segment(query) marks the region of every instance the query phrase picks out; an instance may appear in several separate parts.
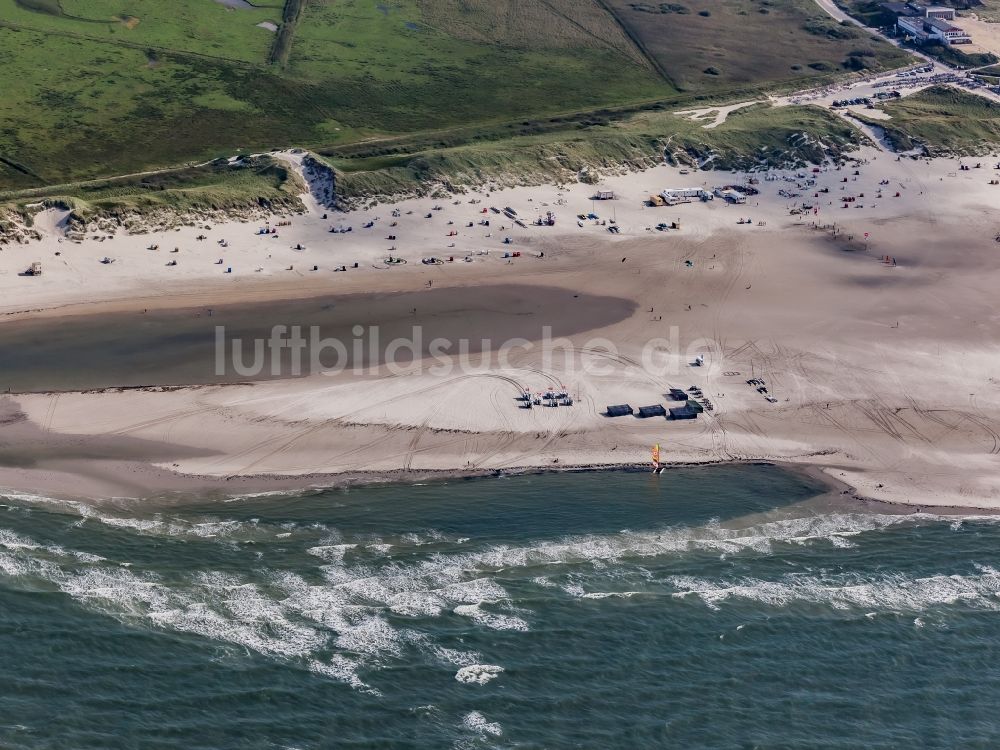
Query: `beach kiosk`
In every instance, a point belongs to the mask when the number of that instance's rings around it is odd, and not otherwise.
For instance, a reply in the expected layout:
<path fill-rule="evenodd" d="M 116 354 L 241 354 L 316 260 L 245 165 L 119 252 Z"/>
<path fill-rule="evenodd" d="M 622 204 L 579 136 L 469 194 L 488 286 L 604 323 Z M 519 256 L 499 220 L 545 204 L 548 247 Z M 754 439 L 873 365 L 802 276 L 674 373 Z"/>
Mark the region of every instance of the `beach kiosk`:
<path fill-rule="evenodd" d="M 622 404 L 620 405 L 611 405 L 606 408 L 606 414 L 610 417 L 619 417 L 633 414 L 633 408 L 627 404 Z"/>
<path fill-rule="evenodd" d="M 664 406 L 659 404 L 641 407 L 638 409 L 638 416 L 641 418 L 647 418 L 661 416 L 666 416 L 666 410 Z"/>

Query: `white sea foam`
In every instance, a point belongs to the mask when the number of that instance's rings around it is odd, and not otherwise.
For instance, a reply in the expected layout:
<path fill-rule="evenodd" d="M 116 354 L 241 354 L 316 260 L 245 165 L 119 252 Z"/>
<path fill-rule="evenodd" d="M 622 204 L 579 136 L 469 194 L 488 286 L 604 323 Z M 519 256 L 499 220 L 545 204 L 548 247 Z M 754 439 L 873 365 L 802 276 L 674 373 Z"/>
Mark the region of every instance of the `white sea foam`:
<path fill-rule="evenodd" d="M 211 538 L 216 537 L 226 537 L 257 528 L 260 519 L 252 519 L 245 521 L 207 517 L 196 519 L 173 518 L 159 512 L 148 517 L 129 515 L 126 507 L 117 513 L 85 502 L 29 494 L 4 492 L 2 496 L 20 503 L 31 506 L 43 505 L 66 511 L 71 511 L 83 521 L 95 521 L 110 527 L 130 530 L 146 535 Z"/>
<path fill-rule="evenodd" d="M 505 589 L 494 580 L 485 577 L 481 577 L 470 580 L 451 583 L 439 589 L 440 595 L 451 602 L 472 604 L 488 602 L 495 603 L 506 599 L 508 595 Z"/>
<path fill-rule="evenodd" d="M 626 599 L 644 593 L 637 591 L 624 591 L 620 592 L 597 592 L 585 593 L 580 597 L 584 599 L 593 599 L 598 600 L 610 598 L 622 598 Z"/>
<path fill-rule="evenodd" d="M 430 644 L 427 649 L 442 662 L 462 666 L 469 666 L 475 663 L 481 658 L 480 654 L 473 652 L 468 652 L 436 645 Z"/>
<path fill-rule="evenodd" d="M 58 566 L 48 561 L 16 554 L 0 552 L 0 573 L 13 578 L 30 578 L 52 580 L 54 575 L 53 571 L 58 571 Z"/>
<path fill-rule="evenodd" d="M 9 549 L 39 549 L 41 545 L 37 544 L 31 540 L 6 529 L 0 529 L 0 546 Z"/>
<path fill-rule="evenodd" d="M 390 596 L 386 603 L 391 610 L 397 614 L 413 617 L 434 617 L 440 615 L 447 605 L 446 600 L 433 593 L 408 591 Z"/>
<path fill-rule="evenodd" d="M 455 607 L 454 612 L 459 615 L 468 617 L 478 624 L 496 630 L 528 631 L 530 629 L 528 623 L 520 617 L 490 612 L 482 609 L 480 604 L 468 604 Z"/>
<path fill-rule="evenodd" d="M 12 501 L 18 503 L 31 505 L 38 504 L 52 504 L 83 505 L 80 503 L 32 493 L 28 493 L 4 489 L 0 489 L 0 498 Z"/>
<path fill-rule="evenodd" d="M 133 530 L 145 535 L 204 538 L 227 537 L 257 528 L 257 519 L 246 521 L 208 519 L 197 521 L 190 521 L 168 518 L 161 514 L 156 514 L 149 518 L 142 518 L 114 515 L 92 509 L 83 514 L 84 518 L 97 521 L 107 526 Z"/>
<path fill-rule="evenodd" d="M 235 494 L 225 498 L 223 502 L 230 503 L 236 503 L 236 502 L 257 500 L 267 498 L 292 497 L 299 497 L 303 494 L 301 489 L 289 489 L 285 490 L 274 490 Z"/>
<path fill-rule="evenodd" d="M 721 603 L 731 599 L 744 599 L 775 607 L 783 607 L 799 602 L 826 605 L 839 610 L 856 608 L 866 611 L 921 612 L 931 607 L 956 605 L 1000 611 L 1000 572 L 987 566 L 978 566 L 979 573 L 975 575 L 937 575 L 925 577 L 910 577 L 899 574 L 873 577 L 841 576 L 790 575 L 775 581 L 749 578 L 733 581 L 713 581 L 679 576 L 668 579 L 677 590 L 674 597 L 696 596 L 713 609 L 718 609 Z"/>
<path fill-rule="evenodd" d="M 460 682 L 467 684 L 476 684 L 483 685 L 498 677 L 504 670 L 502 666 L 492 665 L 473 664 L 463 667 L 456 672 L 455 679 Z"/>
<path fill-rule="evenodd" d="M 877 531 L 934 516 L 912 515 L 831 514 L 827 515 L 766 521 L 746 528 L 728 528 L 714 522 L 701 527 L 676 527 L 651 532 L 625 532 L 602 536 L 583 536 L 522 546 L 498 545 L 476 550 L 451 553 L 439 553 L 403 568 L 393 561 L 373 574 L 381 586 L 386 586 L 390 577 L 404 580 L 391 585 L 396 591 L 450 585 L 477 576 L 488 581 L 483 575 L 505 570 L 528 569 L 533 567 L 587 563 L 597 570 L 629 560 L 667 555 L 679 555 L 698 550 L 718 551 L 725 554 L 745 552 L 773 554 L 775 544 L 805 545 L 823 543 L 838 547 L 854 545 L 850 538 L 869 531 Z M 535 581 L 544 586 L 544 576 L 536 576 Z M 504 598 L 497 591 L 488 598 Z"/>
<path fill-rule="evenodd" d="M 467 729 L 483 736 L 498 736 L 502 735 L 502 728 L 500 724 L 495 722 L 489 722 L 481 712 L 477 711 L 473 711 L 466 714 L 463 718 L 463 726 Z"/>
<path fill-rule="evenodd" d="M 435 643 L 427 633 L 411 630 L 404 630 L 401 637 L 408 643 L 431 655 L 441 663 L 457 666 L 469 666 L 479 662 L 483 659 L 480 654 L 474 651 L 466 651 L 445 647 Z"/>
<path fill-rule="evenodd" d="M 433 529 L 421 533 L 413 532 L 403 533 L 399 539 L 409 545 L 419 546 L 450 541 L 460 541 L 451 539 L 444 533 Z"/>
<path fill-rule="evenodd" d="M 415 558 L 375 546 L 385 543 L 348 538 L 320 524 L 308 527 L 285 524 L 282 531 L 308 530 L 321 543 L 306 550 L 317 559 L 320 578 L 309 580 L 293 572 L 264 570 L 266 556 L 254 569 L 235 573 L 205 572 L 170 580 L 86 553 L 45 544 L 0 528 L 0 575 L 45 581 L 87 606 L 130 622 L 138 621 L 231 644 L 277 659 L 290 660 L 361 690 L 373 690 L 360 676 L 362 670 L 376 668 L 416 647 L 440 662 L 458 666 L 457 681 L 489 680 L 480 654 L 447 648 L 399 623 L 400 618 L 432 618 L 456 614 L 478 627 L 514 631 L 529 630 L 528 614 L 511 609 L 509 593 L 494 575 L 500 571 L 522 570 L 539 586 L 560 587 L 571 596 L 588 599 L 635 596 L 639 591 L 587 591 L 606 581 L 651 574 L 636 563 L 645 558 L 682 555 L 697 550 L 771 555 L 779 544 L 852 546 L 857 535 L 935 517 L 889 515 L 832 514 L 824 516 L 767 521 L 743 528 L 728 528 L 714 522 L 701 527 L 574 537 L 548 542 L 457 549 L 435 534 L 401 537 L 402 545 L 421 546 L 426 539 L 443 545 Z M 891 610 L 918 613 L 931 606 L 956 604 L 1000 610 L 1000 573 L 984 566 L 971 575 L 837 577 L 806 573 L 770 581 L 761 579 L 717 580 L 677 577 L 668 580 L 680 597 L 696 597 L 715 609 L 728 600 L 749 599 L 780 608 L 798 601 L 866 612 Z M 154 517 L 134 520 L 77 503 L 80 518 L 136 533 L 193 537 L 231 537 L 257 528 L 257 521 Z M 580 575 L 559 566 L 589 565 L 590 574 Z M 957 531 L 968 518 L 952 526 Z"/>
<path fill-rule="evenodd" d="M 311 547 L 305 550 L 310 554 L 328 562 L 343 562 L 346 552 L 357 547 L 357 544 L 330 544 Z"/>
<path fill-rule="evenodd" d="M 370 657 L 381 657 L 388 655 L 399 657 L 402 652 L 401 633 L 381 617 L 370 615 L 362 618 L 355 624 L 343 630 L 336 638 L 336 646 L 341 649 Z"/>
<path fill-rule="evenodd" d="M 328 640 L 328 634 L 307 625 L 289 620 L 288 610 L 257 587 L 232 575 L 204 573 L 195 576 L 183 586 L 177 583 L 168 584 L 152 575 L 120 566 L 86 564 L 81 568 L 78 556 L 68 552 L 59 563 L 36 555 L 48 552 L 38 545 L 30 544 L 21 548 L 16 554 L 0 553 L 0 571 L 9 576 L 38 578 L 47 581 L 72 598 L 105 614 L 123 620 L 145 620 L 154 625 L 230 643 L 270 656 L 286 658 L 304 657 L 324 647 Z"/>
<path fill-rule="evenodd" d="M 856 544 L 848 539 L 844 536 L 831 535 L 829 539 L 833 546 L 835 547 L 844 549 L 853 548 L 857 546 Z"/>
<path fill-rule="evenodd" d="M 359 663 L 339 654 L 334 654 L 327 663 L 316 660 L 309 661 L 309 669 L 314 672 L 347 684 L 360 691 L 380 696 L 381 692 L 365 683 L 358 675 Z"/>

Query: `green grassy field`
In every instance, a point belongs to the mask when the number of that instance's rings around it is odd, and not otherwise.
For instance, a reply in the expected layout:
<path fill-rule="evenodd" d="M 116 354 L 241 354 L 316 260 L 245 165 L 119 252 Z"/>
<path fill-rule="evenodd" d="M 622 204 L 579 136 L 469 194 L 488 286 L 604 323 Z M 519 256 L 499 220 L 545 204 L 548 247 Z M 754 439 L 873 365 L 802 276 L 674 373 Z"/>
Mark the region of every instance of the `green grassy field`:
<path fill-rule="evenodd" d="M 442 129 L 667 97 L 674 94 L 606 17 L 607 40 L 548 8 L 571 0 L 523 0 L 520 4 L 546 20 L 545 29 L 509 45 L 522 28 L 492 28 L 493 4 L 461 4 L 467 24 L 485 27 L 485 43 L 455 25 L 455 31 L 442 31 L 433 24 L 449 27 L 445 0 L 379 5 L 375 2 L 312 0 L 293 31 L 288 59 L 269 65 L 276 34 L 256 26 L 260 19 L 281 20 L 282 8 L 232 10 L 213 0 L 95 0 L 0 0 L 0 54 L 5 95 L 0 101 L 0 158 L 20 167 L 0 166 L 0 188 L 72 181 L 208 159 L 219 155 L 293 145 L 328 145 L 380 135 Z M 595 12 L 591 24 L 600 31 L 601 17 Z"/>
<path fill-rule="evenodd" d="M 41 0 L 0 0 L 0 20 L 18 26 L 57 34 L 74 35 L 91 39 L 168 49 L 251 63 L 263 63 L 274 38 L 274 33 L 256 25 L 263 22 L 280 23 L 282 4 L 279 0 L 247 9 L 233 10 L 213 0 Z"/>
<path fill-rule="evenodd" d="M 811 0 L 685 0 L 673 3 L 629 0 L 607 0 L 607 4 L 628 31 L 680 90 L 710 90 L 738 86 L 752 86 L 761 82 L 806 81 L 837 72 L 902 66 L 908 61 L 905 53 L 851 25 L 842 25 L 830 18 Z"/>
<path fill-rule="evenodd" d="M 254 0 L 254 6 L 232 8 L 214 0 L 0 0 L 0 190 L 66 183 L 201 162 L 221 156 L 295 145 L 341 153 L 397 139 L 425 150 L 540 133 L 603 118 L 608 110 L 637 110 L 656 101 L 679 107 L 704 97 L 749 96 L 766 87 L 785 87 L 856 68 L 903 63 L 900 54 L 825 19 L 805 0 L 689 0 L 690 13 L 638 11 L 616 0 Z M 261 23 L 278 24 L 279 32 L 259 27 Z"/>
<path fill-rule="evenodd" d="M 332 69 L 373 80 L 420 85 L 440 74 L 482 88 L 516 86 L 531 97 L 533 88 L 547 89 L 549 96 L 560 97 L 559 89 L 586 83 L 593 88 L 603 88 L 626 79 L 625 71 L 602 78 L 610 72 L 599 65 L 611 58 L 632 72 L 646 66 L 642 56 L 599 6 L 588 1 L 558 0 L 518 3 L 507 0 L 401 0 L 385 4 L 362 0 L 312 0 L 306 6 L 296 37 L 291 72 L 311 80 L 324 80 Z M 588 82 L 587 62 L 594 62 Z M 524 63 L 531 63 L 529 69 L 518 69 Z M 615 91 L 607 91 L 604 96 L 617 96 Z"/>
<path fill-rule="evenodd" d="M 930 155 L 986 155 L 996 150 L 1000 144 L 1000 105 L 984 98 L 948 87 L 936 86 L 879 107 L 892 117 L 890 121 L 869 119 L 868 123 L 885 129 L 887 138 L 895 149 L 903 152 L 922 145 Z"/>
<path fill-rule="evenodd" d="M 56 183 L 131 172 L 233 153 L 241 147 L 253 148 L 313 137 L 314 131 L 297 113 L 309 107 L 308 98 L 298 91 L 288 92 L 278 78 L 269 73 L 242 69 L 219 63 L 163 54 L 152 65 L 143 50 L 0 28 L 0 59 L 4 72 L 4 96 L 0 98 L 0 156 L 23 165 L 25 171 L 3 183 L 0 188 Z"/>
<path fill-rule="evenodd" d="M 516 14 L 513 1 L 493 3 L 405 0 L 383 5 L 367 0 L 314 0 L 307 4 L 296 33 L 287 71 L 295 79 L 322 84 L 335 72 L 343 93 L 327 106 L 332 116 L 325 129 L 329 141 L 350 140 L 351 131 L 400 133 L 604 106 L 673 95 L 675 91 L 660 81 L 620 32 L 603 39 L 548 8 L 560 2 L 524 2 Z M 518 20 L 508 28 L 499 17 L 501 8 Z M 583 10 L 592 7 L 588 0 L 577 3 L 563 2 Z M 604 30 L 616 28 L 604 15 Z M 600 31 L 600 15 L 591 24 Z"/>

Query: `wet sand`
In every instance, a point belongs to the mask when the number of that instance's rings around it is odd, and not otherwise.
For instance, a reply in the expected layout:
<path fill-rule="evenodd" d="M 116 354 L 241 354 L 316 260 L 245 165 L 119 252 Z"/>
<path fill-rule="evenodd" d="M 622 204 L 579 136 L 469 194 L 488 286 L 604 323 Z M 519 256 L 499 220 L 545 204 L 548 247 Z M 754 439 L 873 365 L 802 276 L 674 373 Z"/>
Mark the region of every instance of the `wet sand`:
<path fill-rule="evenodd" d="M 319 369 L 373 367 L 385 362 L 385 347 L 371 344 L 376 332 L 383 345 L 401 337 L 413 341 L 415 327 L 419 329 L 419 348 L 400 347 L 393 359 L 404 366 L 416 357 L 428 356 L 433 339 L 467 340 L 467 350 L 473 355 L 492 343 L 518 338 L 536 342 L 548 326 L 553 337 L 569 336 L 618 322 L 633 315 L 636 303 L 624 298 L 575 293 L 566 289 L 505 284 L 482 287 L 444 287 L 405 292 L 334 294 L 290 300 L 179 309 L 159 308 L 137 311 L 29 319 L 13 325 L 0 325 L 0 353 L 3 363 L 0 387 L 8 393 L 83 390 L 124 387 L 230 383 L 285 378 L 309 374 L 312 358 L 302 355 L 297 369 L 287 348 L 273 367 L 270 355 L 262 372 L 246 371 L 254 360 L 252 342 L 270 338 L 274 326 L 299 327 L 307 339 L 313 326 L 318 337 L 345 342 L 345 357 L 330 348 L 315 359 Z M 229 344 L 219 365 L 216 349 L 220 334 Z M 240 339 L 239 371 L 235 370 L 232 339 Z M 360 350 L 353 342 L 363 341 Z"/>

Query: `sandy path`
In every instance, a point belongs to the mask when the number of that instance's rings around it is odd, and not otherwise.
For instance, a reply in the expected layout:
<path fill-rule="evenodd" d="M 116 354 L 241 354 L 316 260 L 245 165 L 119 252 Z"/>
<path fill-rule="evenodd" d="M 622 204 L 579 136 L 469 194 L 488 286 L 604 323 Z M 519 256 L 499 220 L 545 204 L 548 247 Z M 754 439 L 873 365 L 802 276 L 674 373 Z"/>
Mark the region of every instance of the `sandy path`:
<path fill-rule="evenodd" d="M 711 107 L 679 111 L 673 113 L 685 117 L 695 122 L 706 121 L 703 125 L 703 129 L 713 129 L 724 123 L 730 114 L 736 111 L 760 102 L 758 101 L 748 101 L 725 106 Z"/>

